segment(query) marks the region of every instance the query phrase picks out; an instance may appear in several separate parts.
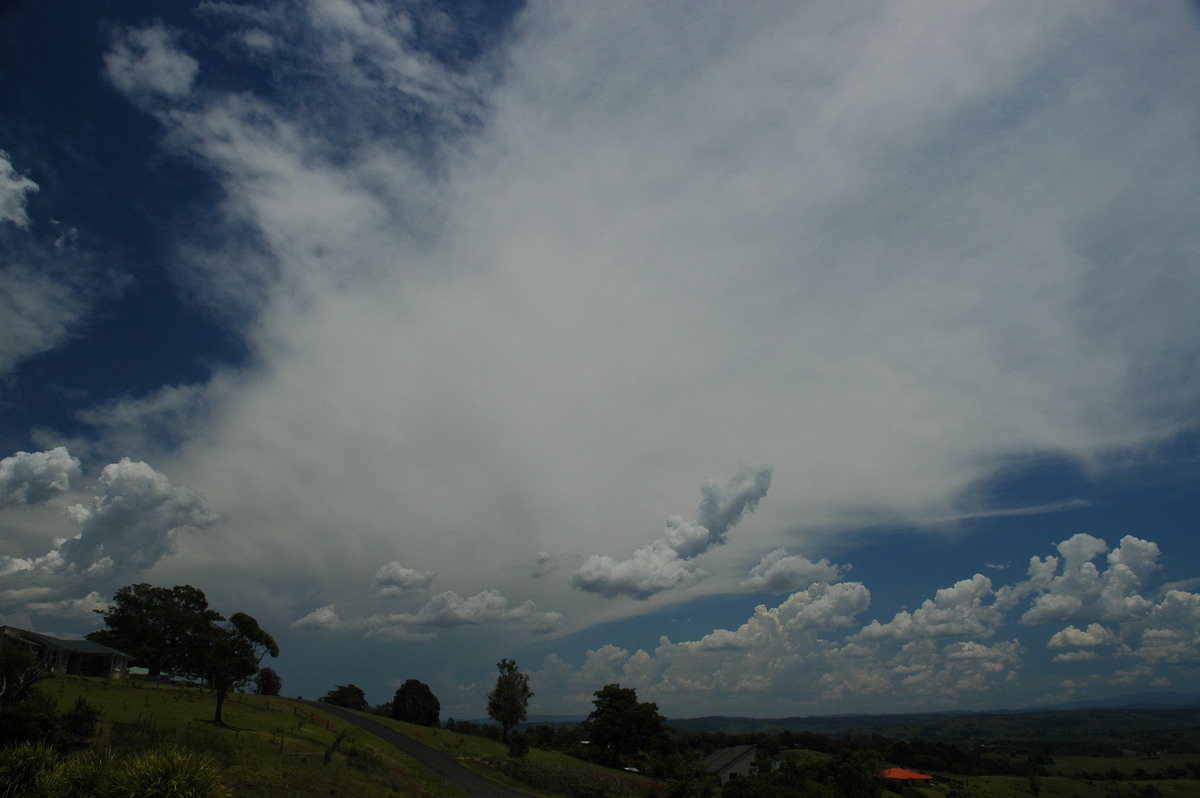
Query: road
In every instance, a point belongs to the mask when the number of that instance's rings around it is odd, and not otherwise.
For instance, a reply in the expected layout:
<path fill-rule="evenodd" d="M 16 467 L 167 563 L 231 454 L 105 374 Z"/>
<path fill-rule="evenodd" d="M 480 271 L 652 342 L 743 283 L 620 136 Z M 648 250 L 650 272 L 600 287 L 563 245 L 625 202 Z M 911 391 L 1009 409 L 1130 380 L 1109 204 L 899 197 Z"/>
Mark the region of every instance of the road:
<path fill-rule="evenodd" d="M 379 722 L 333 705 L 312 701 L 303 701 L 315 710 L 340 719 L 346 723 L 359 727 L 400 749 L 440 777 L 462 789 L 469 798 L 530 798 L 531 794 L 490 780 L 459 763 L 456 758 L 442 751 L 425 745 L 390 728 Z"/>

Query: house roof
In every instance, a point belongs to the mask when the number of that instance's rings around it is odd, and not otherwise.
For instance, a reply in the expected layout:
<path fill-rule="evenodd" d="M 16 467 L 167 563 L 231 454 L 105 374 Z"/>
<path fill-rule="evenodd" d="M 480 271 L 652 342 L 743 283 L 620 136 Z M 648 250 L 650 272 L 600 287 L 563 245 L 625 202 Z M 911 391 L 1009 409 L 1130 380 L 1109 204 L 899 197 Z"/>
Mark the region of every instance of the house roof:
<path fill-rule="evenodd" d="M 881 774 L 884 778 L 900 780 L 932 780 L 933 777 L 912 770 L 901 768 L 891 768 L 886 770 Z"/>
<path fill-rule="evenodd" d="M 752 756 L 756 746 L 744 745 L 730 747 L 717 750 L 707 756 L 704 762 L 704 771 L 710 773 L 719 773 L 748 755 Z"/>
<path fill-rule="evenodd" d="M 4 633 L 14 637 L 27 639 L 45 646 L 49 646 L 81 654 L 96 655 L 106 655 L 131 660 L 135 659 L 132 656 L 113 648 L 86 639 L 76 640 L 67 640 L 6 625 L 3 629 Z"/>

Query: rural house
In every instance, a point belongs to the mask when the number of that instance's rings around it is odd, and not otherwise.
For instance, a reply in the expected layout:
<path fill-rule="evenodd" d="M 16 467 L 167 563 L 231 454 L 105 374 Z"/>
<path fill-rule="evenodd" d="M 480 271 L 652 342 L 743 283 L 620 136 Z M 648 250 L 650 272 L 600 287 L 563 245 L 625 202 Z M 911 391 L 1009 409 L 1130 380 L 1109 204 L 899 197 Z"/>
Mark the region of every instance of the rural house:
<path fill-rule="evenodd" d="M 122 678 L 128 676 L 128 667 L 133 657 L 115 649 L 87 640 L 66 640 L 9 626 L 0 626 L 0 647 L 20 646 L 32 652 L 49 671 L 74 675 L 113 678 Z"/>
<path fill-rule="evenodd" d="M 744 745 L 720 749 L 707 756 L 704 762 L 704 773 L 717 776 L 721 783 L 726 783 L 729 779 L 741 776 L 751 775 L 759 773 L 757 746 Z M 769 767 L 774 770 L 774 763 L 772 759 Z"/>

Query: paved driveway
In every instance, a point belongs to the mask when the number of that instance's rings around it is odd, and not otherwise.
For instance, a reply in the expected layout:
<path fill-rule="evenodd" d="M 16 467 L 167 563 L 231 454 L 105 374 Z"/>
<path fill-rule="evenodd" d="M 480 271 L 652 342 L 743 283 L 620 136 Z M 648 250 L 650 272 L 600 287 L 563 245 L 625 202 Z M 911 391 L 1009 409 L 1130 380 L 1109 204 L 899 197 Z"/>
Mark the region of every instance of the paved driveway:
<path fill-rule="evenodd" d="M 452 756 L 442 751 L 425 745 L 390 728 L 384 724 L 333 705 L 312 701 L 304 701 L 314 709 L 366 730 L 400 749 L 439 776 L 460 788 L 469 798 L 530 798 L 530 794 L 490 780 L 461 764 Z"/>

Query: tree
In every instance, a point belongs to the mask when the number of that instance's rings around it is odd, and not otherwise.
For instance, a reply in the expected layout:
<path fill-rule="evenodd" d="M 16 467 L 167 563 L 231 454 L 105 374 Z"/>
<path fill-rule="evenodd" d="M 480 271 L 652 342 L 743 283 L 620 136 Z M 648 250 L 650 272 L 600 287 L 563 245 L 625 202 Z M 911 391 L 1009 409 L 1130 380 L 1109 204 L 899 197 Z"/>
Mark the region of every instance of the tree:
<path fill-rule="evenodd" d="M 592 745 L 606 753 L 609 764 L 619 768 L 622 755 L 657 749 L 670 743 L 669 729 L 654 702 L 638 702 L 635 688 L 623 688 L 614 682 L 595 692 L 594 709 L 583 724 L 585 732 L 589 735 Z"/>
<path fill-rule="evenodd" d="M 428 685 L 416 679 L 408 679 L 397 689 L 392 701 L 390 717 L 397 720 L 435 728 L 440 726 L 440 703 Z"/>
<path fill-rule="evenodd" d="M 367 710 L 369 706 L 366 696 L 362 689 L 353 684 L 339 685 L 318 700 L 325 703 L 357 710 Z"/>
<path fill-rule="evenodd" d="M 255 690 L 256 694 L 266 696 L 276 696 L 280 695 L 282 684 L 279 674 L 273 669 L 269 667 L 264 667 L 259 670 L 255 680 Z"/>
<path fill-rule="evenodd" d="M 214 723 L 221 724 L 223 703 L 230 689 L 252 678 L 258 673 L 262 659 L 267 655 L 277 657 L 280 649 L 273 637 L 262 629 L 256 620 L 246 613 L 237 612 L 222 624 L 211 624 L 204 635 L 203 648 L 203 673 L 212 685 L 216 698 Z"/>
<path fill-rule="evenodd" d="M 104 618 L 106 628 L 87 635 L 88 639 L 133 655 L 135 665 L 146 668 L 152 678 L 163 672 L 190 672 L 199 653 L 197 648 L 208 627 L 224 618 L 209 607 L 203 591 L 189 585 L 176 586 L 171 589 L 140 583 L 123 587 L 114 594 L 112 603 L 105 609 L 96 611 Z"/>
<path fill-rule="evenodd" d="M 222 723 L 222 707 L 229 690 L 257 675 L 262 659 L 267 655 L 278 656 L 279 648 L 274 638 L 263 629 L 253 617 L 243 612 L 234 613 L 228 620 L 210 608 L 203 592 L 189 584 L 168 589 L 141 583 L 120 588 L 114 595 L 112 605 L 99 611 L 108 627 L 88 635 L 88 639 L 129 653 L 154 676 L 165 670 L 205 679 L 210 683 L 216 696 L 215 723 Z"/>
<path fill-rule="evenodd" d="M 502 740 L 507 743 L 510 730 L 527 717 L 527 703 L 534 694 L 529 686 L 528 675 L 520 672 L 515 660 L 503 659 L 496 665 L 500 673 L 494 688 L 488 695 L 488 715 L 502 726 Z"/>

